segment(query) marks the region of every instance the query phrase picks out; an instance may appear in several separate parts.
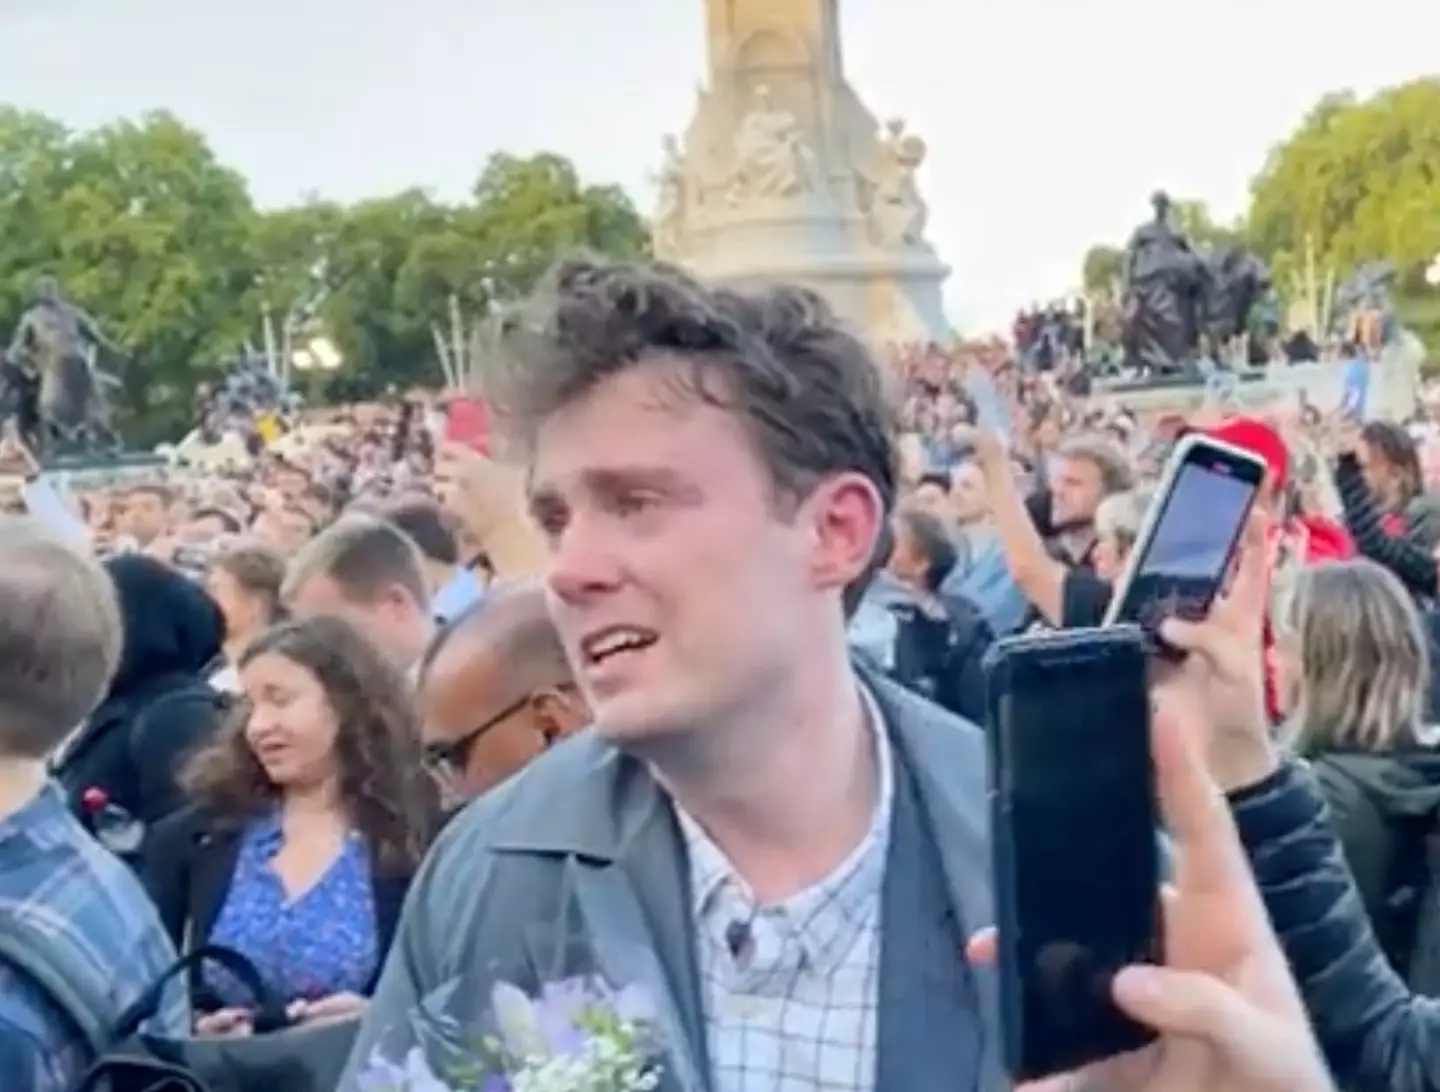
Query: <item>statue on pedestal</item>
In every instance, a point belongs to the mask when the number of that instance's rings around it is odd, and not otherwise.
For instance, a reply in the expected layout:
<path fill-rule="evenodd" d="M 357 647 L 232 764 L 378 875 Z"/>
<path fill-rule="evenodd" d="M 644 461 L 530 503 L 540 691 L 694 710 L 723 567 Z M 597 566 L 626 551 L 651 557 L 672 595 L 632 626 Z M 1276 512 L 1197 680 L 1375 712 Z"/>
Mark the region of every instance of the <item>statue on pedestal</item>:
<path fill-rule="evenodd" d="M 1145 375 L 1199 375 L 1198 359 L 1210 282 L 1208 266 L 1172 221 L 1170 197 L 1162 192 L 1153 196 L 1154 218 L 1134 231 L 1126 250 L 1124 304 L 1125 321 L 1124 346 L 1126 365 Z"/>
<path fill-rule="evenodd" d="M 655 255 L 660 258 L 672 258 L 680 250 L 686 218 L 691 211 L 690 188 L 686 168 L 677 137 L 668 133 L 662 141 L 665 159 L 658 177 L 659 197 L 653 223 L 652 240 Z"/>
<path fill-rule="evenodd" d="M 870 224 L 874 240 L 884 247 L 906 247 L 921 244 L 929 210 L 920 195 L 915 176 L 926 155 L 926 146 L 918 136 L 906 133 L 906 123 L 898 118 L 887 122 L 878 143 L 876 162 L 866 179 L 872 190 L 869 206 Z"/>
<path fill-rule="evenodd" d="M 1207 351 L 1212 359 L 1221 364 L 1232 363 L 1237 356 L 1236 343 L 1245 339 L 1243 357 L 1264 360 L 1264 356 L 1257 353 L 1279 332 L 1278 323 L 1267 318 L 1268 306 L 1261 306 L 1272 293 L 1272 280 L 1268 267 L 1258 256 L 1240 247 L 1224 247 L 1208 253 L 1205 258 L 1208 275 L 1204 325 Z M 1252 334 L 1257 344 L 1249 344 Z"/>
<path fill-rule="evenodd" d="M 730 177 L 729 198 L 732 207 L 747 199 L 788 198 L 814 191 L 818 173 L 814 154 L 805 142 L 798 121 L 794 115 L 772 105 L 768 88 L 761 86 L 755 90 L 755 104 L 741 122 L 735 141 L 735 166 Z"/>
<path fill-rule="evenodd" d="M 0 410 L 42 459 L 64 447 L 90 453 L 102 446 L 119 447 L 119 439 L 110 423 L 109 389 L 119 386 L 118 380 L 96 367 L 96 356 L 102 349 L 123 358 L 125 354 L 84 310 L 64 297 L 55 278 L 46 276 L 38 281 L 30 304 L 19 320 L 0 368 Z"/>

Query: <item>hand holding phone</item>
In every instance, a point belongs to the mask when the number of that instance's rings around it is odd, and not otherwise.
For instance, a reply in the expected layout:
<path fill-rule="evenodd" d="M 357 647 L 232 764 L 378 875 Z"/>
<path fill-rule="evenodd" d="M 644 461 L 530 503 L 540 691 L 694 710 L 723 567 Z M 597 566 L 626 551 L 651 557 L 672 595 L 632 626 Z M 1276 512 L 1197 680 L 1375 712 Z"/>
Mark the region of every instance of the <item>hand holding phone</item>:
<path fill-rule="evenodd" d="M 1169 459 L 1157 492 L 1115 587 L 1104 625 L 1137 624 L 1159 652 L 1174 655 L 1156 635 L 1161 621 L 1172 616 L 1193 620 L 1204 617 L 1225 583 L 1249 516 L 1265 482 L 1267 466 L 1257 455 L 1202 434 L 1191 434 L 1180 439 Z"/>
<path fill-rule="evenodd" d="M 1158 1033 L 1158 1042 L 1142 1050 L 1043 1079 L 1034 1090 L 1088 1089 L 1136 1092 L 1216 1092 L 1223 1089 L 1257 1092 L 1333 1092 L 1335 1087 L 1311 1031 L 1309 1019 L 1267 915 L 1227 808 L 1217 805 L 1216 792 L 1197 741 L 1213 718 L 1205 703 L 1161 708 L 1152 734 L 1156 788 L 1180 864 L 1166 911 L 1166 950 L 1163 964 L 1148 960 L 1116 974 L 1112 991 L 1118 1008 Z M 967 945 L 967 958 L 979 965 L 992 965 L 1003 956 L 1005 924 L 998 931 L 984 930 Z M 1255 660 L 1258 642 L 1235 648 L 1237 662 Z"/>
<path fill-rule="evenodd" d="M 1018 1080 L 1037 1079 L 1143 1046 L 1154 1036 L 1120 1012 L 1111 998 L 1111 980 L 1121 967 L 1157 960 L 1160 948 L 1158 820 L 1151 763 L 1147 651 L 1141 632 L 1129 627 L 1055 631 L 1001 640 L 987 659 L 993 848 L 1004 1052 L 1009 1073 Z"/>

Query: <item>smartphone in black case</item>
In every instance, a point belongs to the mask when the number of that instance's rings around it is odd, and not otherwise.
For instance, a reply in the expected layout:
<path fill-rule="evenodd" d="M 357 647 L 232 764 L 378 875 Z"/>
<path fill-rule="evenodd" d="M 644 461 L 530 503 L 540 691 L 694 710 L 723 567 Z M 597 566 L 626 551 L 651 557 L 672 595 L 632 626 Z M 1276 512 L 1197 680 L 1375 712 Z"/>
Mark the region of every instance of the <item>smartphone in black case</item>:
<path fill-rule="evenodd" d="M 1000 993 L 1006 1064 L 1016 1081 L 1033 1080 L 1144 1046 L 1154 1035 L 1122 1014 L 1110 998 L 1113 975 L 1125 965 L 1158 961 L 1160 952 L 1158 812 L 1151 759 L 1146 640 L 1138 626 L 1048 632 L 1003 640 L 994 646 L 987 661 L 992 827 Z"/>

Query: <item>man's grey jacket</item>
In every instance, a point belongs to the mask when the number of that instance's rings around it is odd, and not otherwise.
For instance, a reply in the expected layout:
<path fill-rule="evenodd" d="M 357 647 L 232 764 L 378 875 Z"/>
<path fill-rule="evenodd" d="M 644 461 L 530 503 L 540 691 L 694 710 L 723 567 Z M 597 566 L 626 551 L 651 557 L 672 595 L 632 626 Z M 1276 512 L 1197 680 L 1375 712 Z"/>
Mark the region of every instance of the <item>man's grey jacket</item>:
<path fill-rule="evenodd" d="M 352 1092 L 355 1074 L 379 1043 L 393 1056 L 397 1030 L 410 1023 L 423 999 L 448 990 L 447 1013 L 466 1020 L 483 1016 L 490 983 L 498 976 L 530 990 L 568 974 L 601 972 L 614 984 L 641 983 L 661 1012 L 668 1049 L 662 1092 L 708 1092 L 710 1071 L 683 840 L 668 798 L 643 764 L 586 732 L 538 759 L 518 776 L 471 805 L 446 828 L 414 880 L 380 984 L 369 1006 L 342 1089 Z M 1001 1078 L 993 971 L 969 967 L 962 952 L 967 934 L 993 923 L 984 740 L 979 729 L 868 671 L 862 678 L 876 698 L 895 753 L 895 798 L 882 898 L 876 1089 L 882 1092 L 951 1092 L 1008 1088 Z"/>

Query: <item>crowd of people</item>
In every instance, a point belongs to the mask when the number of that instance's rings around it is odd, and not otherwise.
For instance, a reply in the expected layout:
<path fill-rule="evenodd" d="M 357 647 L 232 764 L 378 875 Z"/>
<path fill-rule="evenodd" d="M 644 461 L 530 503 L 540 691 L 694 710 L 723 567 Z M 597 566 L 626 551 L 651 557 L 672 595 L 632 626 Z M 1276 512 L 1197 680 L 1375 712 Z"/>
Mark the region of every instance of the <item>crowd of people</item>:
<path fill-rule="evenodd" d="M 1186 430 L 1204 430 L 1262 458 L 1267 482 L 1229 590 L 1204 621 L 1166 623 L 1166 638 L 1189 655 L 1155 687 L 1155 771 L 1176 862 L 1163 965 L 1130 968 L 1114 982 L 1118 1004 L 1160 1033 L 1156 1046 L 1091 1074 L 1112 1092 L 1306 1092 L 1440 1089 L 1440 855 L 1440 697 L 1431 675 L 1440 585 L 1440 402 L 1416 422 L 1356 421 L 1298 407 L 1261 420 L 1217 405 L 1186 421 L 1096 411 L 1052 370 L 1018 368 L 1004 343 L 898 349 L 883 366 L 901 381 L 900 405 L 869 350 L 810 293 L 781 287 L 743 295 L 694 283 L 665 267 L 580 259 L 560 264 L 502 340 L 488 375 L 493 432 L 447 442 L 444 405 L 430 396 L 303 413 L 232 466 L 74 494 L 68 523 L 49 510 L 4 516 L 0 546 L 0 1082 L 17 1092 L 74 1090 L 137 1003 L 152 1041 L 244 1043 L 308 1028 L 345 1028 L 346 1092 L 460 1092 L 477 1084 L 367 1084 L 366 1061 L 439 990 L 515 966 L 545 929 L 644 948 L 666 996 L 664 1089 L 1006 1089 L 988 995 L 993 950 L 982 661 L 995 640 L 1030 629 L 1099 626 L 1171 445 Z M 180 952 L 230 952 L 157 986 Z"/>

